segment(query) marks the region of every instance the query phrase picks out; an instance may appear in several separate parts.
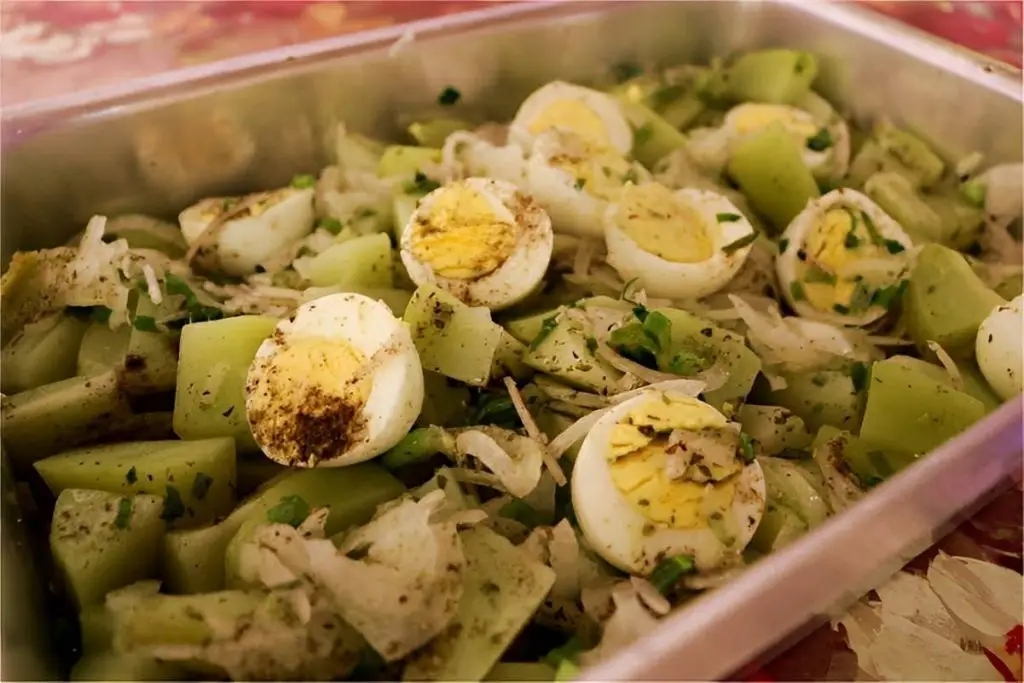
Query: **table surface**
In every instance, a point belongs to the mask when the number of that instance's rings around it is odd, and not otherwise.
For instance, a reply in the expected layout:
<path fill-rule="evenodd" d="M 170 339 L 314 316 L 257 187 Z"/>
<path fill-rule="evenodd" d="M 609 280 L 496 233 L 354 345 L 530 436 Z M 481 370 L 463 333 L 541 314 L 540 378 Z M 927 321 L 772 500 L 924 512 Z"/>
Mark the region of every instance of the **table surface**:
<path fill-rule="evenodd" d="M 482 7 L 500 3 L 459 1 L 311 2 L 305 0 L 208 2 L 184 1 L 92 2 L 51 2 L 7 0 L 0 5 L 0 103 L 25 103 L 123 80 L 268 49 Z M 864 4 L 877 11 L 1019 68 L 1022 60 L 1022 2 L 1014 0 L 1005 2 L 869 2 Z M 941 548 L 949 553 L 981 558 L 1022 571 L 1022 511 L 1020 487 L 1016 486 L 915 561 L 922 565 Z M 825 680 L 853 676 L 856 665 L 841 636 L 825 626 L 755 673 L 752 680 Z"/>

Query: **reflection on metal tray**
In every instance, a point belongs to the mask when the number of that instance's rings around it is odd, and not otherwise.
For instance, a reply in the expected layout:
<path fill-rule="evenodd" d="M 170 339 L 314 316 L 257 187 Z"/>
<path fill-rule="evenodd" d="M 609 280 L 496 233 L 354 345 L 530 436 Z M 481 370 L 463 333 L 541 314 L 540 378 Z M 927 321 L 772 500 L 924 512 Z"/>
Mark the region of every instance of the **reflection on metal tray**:
<path fill-rule="evenodd" d="M 755 3 L 722 2 L 519 5 L 416 23 L 413 41 L 400 28 L 379 30 L 250 56 L 5 111 L 2 200 L 4 263 L 13 251 L 60 244 L 94 213 L 146 212 L 169 215 L 200 196 L 280 185 L 327 162 L 328 137 L 339 120 L 362 133 L 394 135 L 398 113 L 430 105 L 440 90 L 451 83 L 486 114 L 503 119 L 532 88 L 552 79 L 587 80 L 619 61 L 682 62 L 772 45 L 800 47 L 819 54 L 822 64 L 820 90 L 860 122 L 887 116 L 914 129 L 954 157 L 977 149 L 991 162 L 1018 160 L 1023 140 L 1020 78 L 901 26 L 848 5 L 788 1 Z M 732 673 L 814 619 L 858 597 L 927 546 L 955 520 L 1003 482 L 1020 465 L 1022 404 L 1018 398 L 882 487 L 860 504 L 666 621 L 661 629 L 588 674 L 593 679 L 715 679 Z M 17 561 L 20 572 L 4 571 L 4 596 L 19 576 L 31 576 L 28 556 L 4 545 L 6 570 Z M 39 668 L 10 668 L 5 656 L 4 678 L 36 677 Z M 15 616 L 29 633 L 41 611 L 30 610 Z M 35 663 L 45 661 L 46 652 L 32 651 Z M 5 609 L 5 655 L 9 642 Z"/>

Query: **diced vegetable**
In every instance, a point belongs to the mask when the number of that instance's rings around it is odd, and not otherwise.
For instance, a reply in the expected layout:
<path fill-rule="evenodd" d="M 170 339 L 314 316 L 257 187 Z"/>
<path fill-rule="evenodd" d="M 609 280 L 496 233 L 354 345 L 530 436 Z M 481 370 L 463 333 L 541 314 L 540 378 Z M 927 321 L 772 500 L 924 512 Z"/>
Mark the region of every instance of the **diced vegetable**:
<path fill-rule="evenodd" d="M 50 535 L 50 547 L 54 560 L 76 605 L 83 607 L 101 602 L 107 593 L 140 580 L 155 576 L 160 545 L 165 526 L 161 516 L 164 505 L 160 498 L 150 495 L 122 496 L 101 491 L 67 489 L 57 498 Z"/>
<path fill-rule="evenodd" d="M 84 333 L 77 355 L 77 375 L 88 377 L 95 376 L 111 370 L 118 370 L 123 368 L 133 328 L 129 325 L 122 325 L 112 330 L 106 322 L 92 322 Z"/>
<path fill-rule="evenodd" d="M 924 197 L 924 201 L 931 210 L 939 217 L 942 237 L 941 242 L 947 246 L 958 249 L 966 249 L 978 239 L 984 226 L 985 215 L 982 209 L 973 206 L 959 197 L 951 194 L 929 194 Z"/>
<path fill-rule="evenodd" d="M 224 565 L 226 587 L 240 586 L 239 565 L 242 546 L 249 542 L 256 529 L 278 519 L 271 519 L 270 511 L 287 499 L 295 497 L 303 502 L 307 511 L 320 507 L 327 507 L 331 509 L 324 528 L 325 535 L 329 536 L 354 526 L 368 522 L 379 505 L 397 498 L 405 491 L 405 487 L 385 470 L 374 463 L 363 463 L 351 466 L 298 472 L 283 478 L 256 495 L 256 502 L 239 525 L 238 529 L 225 548 Z"/>
<path fill-rule="evenodd" d="M 378 165 L 377 171 L 379 176 L 383 177 L 404 176 L 411 176 L 420 171 L 425 167 L 438 164 L 441 160 L 441 150 L 437 148 L 394 145 L 385 148 Z"/>
<path fill-rule="evenodd" d="M 440 117 L 411 123 L 407 129 L 410 136 L 420 145 L 424 147 L 442 148 L 449 134 L 456 132 L 470 129 L 472 125 L 460 119 Z"/>
<path fill-rule="evenodd" d="M 464 588 L 452 626 L 416 653 L 405 667 L 404 678 L 411 680 L 445 680 L 478 681 L 485 677 L 543 601 L 554 582 L 555 574 L 549 567 L 531 558 L 504 538 L 484 527 L 475 527 L 460 534 L 467 563 L 464 575 Z"/>
<path fill-rule="evenodd" d="M 182 439 L 198 439 L 222 436 L 233 436 L 240 451 L 257 450 L 245 416 L 244 388 L 248 369 L 260 344 L 273 332 L 277 319 L 259 316 L 240 316 L 219 320 L 186 325 L 181 332 L 174 412 L 174 430 Z"/>
<path fill-rule="evenodd" d="M 628 121 L 633 129 L 634 141 L 632 152 L 634 158 L 648 168 L 652 167 L 657 161 L 675 150 L 684 147 L 687 138 L 675 127 L 657 113 L 642 104 L 624 101 L 622 105 Z"/>
<path fill-rule="evenodd" d="M 137 325 L 131 329 L 126 356 L 124 357 L 122 377 L 126 390 L 136 393 L 153 393 L 174 390 L 177 374 L 178 350 L 178 334 L 165 331 L 151 331 L 142 329 Z M 144 317 L 159 321 L 177 310 L 171 306 L 166 301 L 161 305 L 154 304 L 148 296 L 139 295 L 135 311 L 135 320 Z"/>
<path fill-rule="evenodd" d="M 925 242 L 944 242 L 942 231 L 942 221 L 936 212 L 918 196 L 915 188 L 905 175 L 890 171 L 877 173 L 868 178 L 864 187 L 865 193 L 887 213 L 898 222 L 911 238 L 915 244 Z"/>
<path fill-rule="evenodd" d="M 190 442 L 172 441 L 134 442 L 88 447 L 50 457 L 35 463 L 35 468 L 55 495 L 66 489 L 79 488 L 94 489 L 122 495 L 147 493 L 168 498 L 164 519 L 174 527 L 188 527 L 207 523 L 229 512 L 233 506 L 236 474 L 234 442 L 228 437 Z"/>
<path fill-rule="evenodd" d="M 137 214 L 127 214 L 108 219 L 104 233 L 106 237 L 124 239 L 132 249 L 152 249 L 166 254 L 170 258 L 178 259 L 184 256 L 188 247 L 180 229 L 177 225 L 148 216 Z"/>
<path fill-rule="evenodd" d="M 945 168 L 942 160 L 923 140 L 909 132 L 886 123 L 882 123 L 876 127 L 872 135 L 885 152 L 897 160 L 919 178 L 920 185 L 924 187 L 930 187 L 939 181 Z"/>
<path fill-rule="evenodd" d="M 966 429 L 985 415 L 985 406 L 978 400 L 930 377 L 925 373 L 903 364 L 886 360 L 875 363 L 872 370 L 865 413 L 860 435 L 863 440 L 886 451 L 910 454 L 925 454 Z"/>
<path fill-rule="evenodd" d="M 741 424 L 743 432 L 757 443 L 759 454 L 769 456 L 777 455 L 787 450 L 802 450 L 809 446 L 813 438 L 802 419 L 791 411 L 780 406 L 765 406 L 745 404 L 740 407 L 736 419 Z"/>
<path fill-rule="evenodd" d="M 810 53 L 786 49 L 769 49 L 745 53 L 729 68 L 729 95 L 737 101 L 751 101 L 781 104 L 794 104 L 806 94 L 817 75 L 818 69 L 815 57 Z"/>
<path fill-rule="evenodd" d="M 784 519 L 778 534 L 771 538 L 767 549 L 760 548 L 764 553 L 771 549 L 777 549 L 797 536 L 782 536 L 782 532 L 789 526 L 794 526 L 786 512 L 794 514 L 799 527 L 794 530 L 802 533 L 822 523 L 831 513 L 828 505 L 808 479 L 807 475 L 797 466 L 789 461 L 770 457 L 761 457 L 757 459 L 764 473 L 766 490 L 766 508 L 773 508 L 777 514 L 781 512 Z"/>
<path fill-rule="evenodd" d="M 13 458 L 21 462 L 32 462 L 64 449 L 96 439 L 116 429 L 131 413 L 115 373 L 111 372 L 97 377 L 75 377 L 49 384 L 2 399 L 2 431 L 4 444 Z"/>
<path fill-rule="evenodd" d="M 523 358 L 527 351 L 527 346 L 502 329 L 501 338 L 495 353 L 491 376 L 498 378 L 509 375 L 518 380 L 528 380 L 533 374 L 533 369 L 523 362 Z"/>
<path fill-rule="evenodd" d="M 491 320 L 489 311 L 485 308 L 469 307 L 445 291 L 433 286 L 424 286 L 417 289 L 409 303 L 403 318 L 409 325 L 423 368 L 472 385 L 485 386 L 490 378 L 495 356 L 502 341 L 502 328 Z"/>
<path fill-rule="evenodd" d="M 902 365 L 924 374 L 936 381 L 945 384 L 951 388 L 960 390 L 980 401 L 985 407 L 987 412 L 997 409 L 1002 403 L 1001 399 L 993 393 L 974 361 L 962 359 L 955 361 L 956 368 L 959 373 L 963 387 L 958 389 L 948 371 L 940 365 L 917 358 L 903 355 L 896 355 L 888 358 L 887 362 Z"/>
<path fill-rule="evenodd" d="M 420 196 L 406 193 L 396 193 L 393 197 L 393 219 L 394 219 L 392 232 L 396 244 L 400 244 L 403 232 L 407 227 L 418 204 Z"/>
<path fill-rule="evenodd" d="M 856 432 L 860 424 L 866 399 L 864 391 L 857 386 L 849 372 L 842 370 L 822 370 L 818 371 L 785 375 L 787 388 L 769 393 L 768 402 L 774 403 L 787 409 L 803 420 L 808 429 L 816 432 L 823 424 Z"/>
<path fill-rule="evenodd" d="M 801 157 L 801 151 L 790 133 L 778 124 L 774 124 L 744 138 L 734 145 L 727 169 L 729 174 L 747 197 L 755 210 L 766 218 L 776 231 L 782 231 L 795 216 L 803 210 L 809 201 L 818 198 L 820 194 L 816 181 Z"/>
<path fill-rule="evenodd" d="M 386 234 L 379 233 L 357 237 L 334 245 L 310 259 L 300 272 L 315 287 L 338 287 L 342 291 L 355 291 L 365 288 L 389 288 L 393 286 L 393 253 L 390 240 Z"/>
<path fill-rule="evenodd" d="M 547 318 L 539 333 L 535 336 L 523 358 L 523 362 L 535 369 L 550 375 L 576 387 L 604 394 L 613 392 L 623 374 L 597 355 L 587 344 L 588 335 L 581 325 L 566 318 L 557 319 L 553 316 Z"/>
<path fill-rule="evenodd" d="M 927 342 L 933 341 L 939 344 L 954 358 L 968 358 L 973 356 L 975 339 L 979 325 L 995 307 L 1006 303 L 1001 297 L 985 285 L 960 253 L 936 244 L 924 245 L 918 256 L 904 299 L 905 319 L 909 333 L 922 353 L 929 353 Z"/>
<path fill-rule="evenodd" d="M 85 321 L 64 313 L 56 313 L 23 328 L 3 349 L 1 361 L 3 370 L 0 380 L 0 387 L 5 394 L 17 393 L 75 376 L 78 350 L 88 325 Z"/>

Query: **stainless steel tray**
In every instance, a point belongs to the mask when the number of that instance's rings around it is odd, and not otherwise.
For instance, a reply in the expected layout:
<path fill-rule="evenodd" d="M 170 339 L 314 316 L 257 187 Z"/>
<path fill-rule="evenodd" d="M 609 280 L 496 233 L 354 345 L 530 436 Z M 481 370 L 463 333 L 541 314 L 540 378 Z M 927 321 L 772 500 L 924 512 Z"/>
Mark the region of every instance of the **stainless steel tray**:
<path fill-rule="evenodd" d="M 450 83 L 494 117 L 506 117 L 529 90 L 551 79 L 585 80 L 626 59 L 667 64 L 778 44 L 813 50 L 822 60 L 821 90 L 860 122 L 886 115 L 939 143 L 951 159 L 977 149 L 991 162 L 1020 160 L 1022 144 L 1021 74 L 854 7 L 836 3 L 778 0 L 769 2 L 606 3 L 533 3 L 493 9 L 267 52 L 4 111 L 0 243 L 5 264 L 13 251 L 60 244 L 93 214 L 138 211 L 169 215 L 200 196 L 283 184 L 296 172 L 309 172 L 327 163 L 328 138 L 338 120 L 366 134 L 393 135 L 397 113 L 428 105 Z M 594 680 L 713 679 L 724 677 L 786 642 L 786 638 L 858 597 L 928 545 L 1020 469 L 1023 402 L 1018 398 L 876 491 L 863 502 L 667 620 L 657 632 L 585 675 Z M 27 600 L 32 557 L 15 545 L 17 530 L 6 508 L 3 523 L 3 679 L 46 676 L 48 655 L 40 640 L 28 637 L 46 630 L 30 601 L 11 604 L 10 595 Z"/>

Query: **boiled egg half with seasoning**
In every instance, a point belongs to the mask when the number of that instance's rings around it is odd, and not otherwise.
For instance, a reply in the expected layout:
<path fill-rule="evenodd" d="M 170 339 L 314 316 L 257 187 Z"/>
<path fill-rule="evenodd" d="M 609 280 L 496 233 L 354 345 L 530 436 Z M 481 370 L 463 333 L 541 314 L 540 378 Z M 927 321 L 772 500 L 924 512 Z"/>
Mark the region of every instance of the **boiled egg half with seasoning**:
<path fill-rule="evenodd" d="M 776 261 L 777 275 L 786 300 L 798 315 L 838 325 L 864 326 L 882 317 L 903 292 L 911 264 L 910 251 L 914 245 L 900 225 L 865 195 L 850 189 L 838 189 L 808 203 L 807 207 L 793 219 L 780 240 L 780 254 Z"/>
<path fill-rule="evenodd" d="M 436 284 L 469 305 L 499 309 L 512 305 L 527 296 L 541 281 L 550 261 L 553 247 L 553 233 L 549 217 L 539 205 L 509 182 L 486 178 L 469 178 L 450 183 L 431 192 L 420 201 L 401 237 L 401 258 L 411 278 L 417 285 Z"/>
<path fill-rule="evenodd" d="M 648 575 L 662 559 L 681 554 L 692 556 L 699 571 L 710 571 L 740 552 L 750 541 L 762 517 L 766 498 L 763 472 L 742 439 L 738 425 L 732 424 L 719 411 L 695 398 L 676 393 L 651 390 L 614 407 L 599 419 L 582 443 L 573 468 L 571 486 L 573 507 L 588 544 L 611 564 L 632 574 Z"/>
<path fill-rule="evenodd" d="M 1006 305 L 996 307 L 980 325 L 976 340 L 976 356 L 979 368 L 990 386 L 1003 400 L 1008 400 L 1021 393 L 1024 386 L 1024 295 L 1019 295 Z"/>
<path fill-rule="evenodd" d="M 798 143 L 804 162 L 817 178 L 836 178 L 844 176 L 849 166 L 850 144 L 848 127 L 841 117 L 835 116 L 825 125 L 820 125 L 813 115 L 800 109 L 785 105 L 761 103 L 745 103 L 732 108 L 726 115 L 721 127 L 713 129 L 699 129 L 692 132 L 686 149 L 692 158 L 700 165 L 710 170 L 719 171 L 724 168 L 730 158 L 732 145 L 738 140 L 779 123 Z"/>
<path fill-rule="evenodd" d="M 313 188 L 286 188 L 240 197 L 218 197 L 205 199 L 181 212 L 179 218 L 182 234 L 201 264 L 231 275 L 242 276 L 257 272 L 259 266 L 279 255 L 281 251 L 312 232 L 315 221 Z"/>
<path fill-rule="evenodd" d="M 272 336 L 262 343 L 248 371 L 246 386 L 246 416 L 255 441 L 270 459 L 289 467 L 329 467 L 349 465 L 373 458 L 393 446 L 409 431 L 421 410 L 424 393 L 422 368 L 408 328 L 381 302 L 359 294 L 343 293 L 318 298 L 298 308 L 293 317 L 279 322 Z"/>
<path fill-rule="evenodd" d="M 625 281 L 636 279 L 649 295 L 670 298 L 699 298 L 715 292 L 731 280 L 741 268 L 756 237 L 756 232 L 747 218 L 724 196 L 708 190 L 688 189 L 673 191 L 658 183 L 624 186 L 613 204 L 608 207 L 604 219 L 608 261 Z"/>
<path fill-rule="evenodd" d="M 643 167 L 610 148 L 594 148 L 574 132 L 552 130 L 540 135 L 527 162 L 525 188 L 550 215 L 555 232 L 600 239 L 603 234 L 603 216 L 609 202 L 615 200 L 625 185 L 646 182 L 651 176 Z"/>
<path fill-rule="evenodd" d="M 570 132 L 578 136 L 589 146 L 595 148 L 608 148 L 624 155 L 630 152 L 633 142 L 633 133 L 621 106 L 612 96 L 599 91 L 560 81 L 555 81 L 547 84 L 531 94 L 522 103 L 509 128 L 509 140 L 530 152 L 539 136 L 552 130 Z"/>

